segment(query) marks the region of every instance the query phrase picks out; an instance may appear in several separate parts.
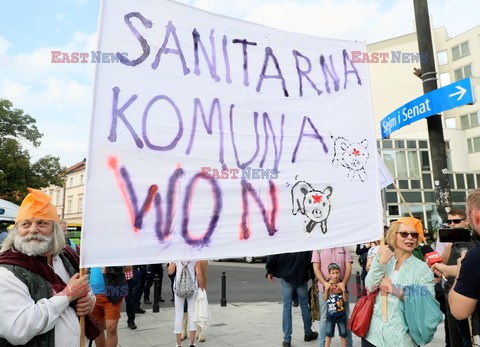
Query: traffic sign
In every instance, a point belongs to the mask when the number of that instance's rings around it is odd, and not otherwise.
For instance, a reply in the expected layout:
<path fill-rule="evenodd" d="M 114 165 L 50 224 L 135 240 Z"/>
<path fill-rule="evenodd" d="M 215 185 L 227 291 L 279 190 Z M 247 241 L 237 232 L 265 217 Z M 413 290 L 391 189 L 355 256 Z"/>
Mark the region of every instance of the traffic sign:
<path fill-rule="evenodd" d="M 419 120 L 462 105 L 475 103 L 471 78 L 469 77 L 423 95 L 413 100 L 397 109 L 380 121 L 382 138 L 384 138 L 393 132 L 407 125 Z"/>

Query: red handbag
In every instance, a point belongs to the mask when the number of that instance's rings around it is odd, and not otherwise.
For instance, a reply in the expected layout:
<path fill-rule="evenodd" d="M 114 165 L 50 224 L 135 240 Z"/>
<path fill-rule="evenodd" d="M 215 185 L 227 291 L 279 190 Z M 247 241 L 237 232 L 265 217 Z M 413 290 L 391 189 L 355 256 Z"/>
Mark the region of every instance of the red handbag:
<path fill-rule="evenodd" d="M 355 334 L 360 337 L 364 337 L 368 332 L 373 312 L 376 297 L 379 292 L 378 290 L 365 296 L 360 298 L 356 303 L 350 317 L 347 328 Z"/>

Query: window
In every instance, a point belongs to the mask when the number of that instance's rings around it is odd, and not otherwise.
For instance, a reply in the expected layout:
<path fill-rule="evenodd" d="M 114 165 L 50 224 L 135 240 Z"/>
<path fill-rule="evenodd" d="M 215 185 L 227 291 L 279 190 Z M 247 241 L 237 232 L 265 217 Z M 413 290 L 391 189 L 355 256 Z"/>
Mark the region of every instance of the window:
<path fill-rule="evenodd" d="M 421 177 L 421 169 L 419 157 L 417 151 L 391 150 L 383 150 L 383 159 L 386 166 L 392 175 L 392 177 L 400 179 L 415 178 L 417 179 Z M 407 148 L 409 142 L 415 143 L 415 141 L 407 141 Z M 427 159 L 428 162 L 428 156 Z"/>
<path fill-rule="evenodd" d="M 467 129 L 472 128 L 479 127 L 480 125 L 478 114 L 479 113 L 475 112 L 470 114 L 464 115 L 460 117 L 462 129 Z"/>
<path fill-rule="evenodd" d="M 438 63 L 439 65 L 443 65 L 448 64 L 448 60 L 447 51 L 445 50 L 437 53 L 438 59 Z"/>
<path fill-rule="evenodd" d="M 393 148 L 393 145 L 391 140 L 383 140 L 383 148 Z"/>
<path fill-rule="evenodd" d="M 56 192 L 56 205 L 61 205 L 61 192 L 62 191 L 58 190 Z"/>
<path fill-rule="evenodd" d="M 440 73 L 440 83 L 442 87 L 450 84 L 451 83 L 450 74 L 451 73 L 448 72 L 444 73 Z"/>
<path fill-rule="evenodd" d="M 456 129 L 456 118 L 454 117 L 450 117 L 452 118 L 446 118 L 445 121 L 445 127 L 449 129 Z"/>
<path fill-rule="evenodd" d="M 395 170 L 394 155 L 393 151 L 384 151 L 383 154 L 383 159 L 386 166 L 392 177 L 395 177 Z"/>
<path fill-rule="evenodd" d="M 83 185 L 84 183 L 84 175 L 82 175 L 84 174 L 80 175 L 79 180 L 79 185 Z"/>
<path fill-rule="evenodd" d="M 473 143 L 472 139 L 467 139 L 468 151 L 468 153 L 472 153 L 474 152 L 473 147 Z"/>
<path fill-rule="evenodd" d="M 425 171 L 430 171 L 429 153 L 428 151 L 421 151 L 420 153 L 422 165 L 422 170 Z"/>
<path fill-rule="evenodd" d="M 70 177 L 69 182 L 69 186 L 72 187 L 73 185 L 73 177 Z"/>
<path fill-rule="evenodd" d="M 480 137 L 474 137 L 476 138 L 471 138 L 467 139 L 468 151 L 470 153 L 476 152 L 480 152 Z"/>
<path fill-rule="evenodd" d="M 411 189 L 421 189 L 421 181 L 419 180 L 412 180 L 410 181 Z"/>
<path fill-rule="evenodd" d="M 473 138 L 473 147 L 475 152 L 480 152 L 480 137 L 475 137 L 477 138 Z"/>
<path fill-rule="evenodd" d="M 426 141 L 419 141 L 419 148 L 428 148 L 428 142 Z"/>
<path fill-rule="evenodd" d="M 407 178 L 408 176 L 408 171 L 406 159 L 406 152 L 404 151 L 396 151 L 395 154 L 395 161 L 397 168 L 397 177 L 400 178 Z"/>
<path fill-rule="evenodd" d="M 67 209 L 68 213 L 72 213 L 72 201 L 70 198 L 68 201 Z"/>
<path fill-rule="evenodd" d="M 419 163 L 418 156 L 416 151 L 408 151 L 407 154 L 408 154 L 409 176 L 411 178 L 419 178 L 420 176 L 420 168 Z"/>
<path fill-rule="evenodd" d="M 454 61 L 470 54 L 468 41 L 467 41 L 452 48 L 452 56 Z"/>
<path fill-rule="evenodd" d="M 465 78 L 471 77 L 473 76 L 472 71 L 472 65 L 468 65 L 454 71 L 455 77 L 455 81 L 457 81 L 461 80 Z"/>
<path fill-rule="evenodd" d="M 390 205 L 392 206 L 388 206 L 389 215 L 399 215 L 399 209 L 398 205 Z"/>
<path fill-rule="evenodd" d="M 78 212 L 83 212 L 83 198 L 79 198 L 78 203 Z"/>
<path fill-rule="evenodd" d="M 423 174 L 422 177 L 423 185 L 424 189 L 432 189 L 433 187 L 432 182 L 432 178 L 431 174 Z"/>
<path fill-rule="evenodd" d="M 470 116 L 470 124 L 471 128 L 478 127 L 479 127 L 480 124 L 478 114 L 477 112 L 473 113 L 472 113 L 468 116 Z"/>
<path fill-rule="evenodd" d="M 460 117 L 461 123 L 461 127 L 462 129 L 466 129 L 470 128 L 469 123 L 468 115 L 465 115 Z"/>
<path fill-rule="evenodd" d="M 416 141 L 414 140 L 408 140 L 407 143 L 407 148 L 417 148 Z"/>
<path fill-rule="evenodd" d="M 474 175 L 472 174 L 466 174 L 467 178 L 467 185 L 468 189 L 475 189 Z"/>
<path fill-rule="evenodd" d="M 456 185 L 457 189 L 465 189 L 465 182 L 464 175 L 462 174 L 456 174 Z"/>

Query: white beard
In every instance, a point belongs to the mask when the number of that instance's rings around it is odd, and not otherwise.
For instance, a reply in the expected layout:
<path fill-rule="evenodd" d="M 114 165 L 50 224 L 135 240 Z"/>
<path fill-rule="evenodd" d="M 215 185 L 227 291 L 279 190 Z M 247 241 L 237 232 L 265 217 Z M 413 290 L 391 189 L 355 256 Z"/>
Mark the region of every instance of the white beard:
<path fill-rule="evenodd" d="M 33 235 L 29 235 L 21 236 L 17 234 L 14 238 L 14 247 L 19 251 L 29 256 L 36 256 L 41 255 L 45 253 L 50 249 L 53 242 L 53 234 L 49 236 L 45 236 L 40 234 Z M 31 241 L 35 239 L 37 241 Z"/>

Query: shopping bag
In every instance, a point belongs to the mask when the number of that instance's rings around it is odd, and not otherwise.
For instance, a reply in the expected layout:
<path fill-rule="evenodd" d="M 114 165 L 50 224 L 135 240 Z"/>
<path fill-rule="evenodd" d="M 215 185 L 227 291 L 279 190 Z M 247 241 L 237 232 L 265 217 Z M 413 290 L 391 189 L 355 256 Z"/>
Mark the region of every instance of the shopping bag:
<path fill-rule="evenodd" d="M 377 291 L 370 293 L 365 296 L 361 297 L 356 303 L 350 317 L 347 328 L 355 334 L 360 337 L 364 337 L 368 332 L 373 312 L 375 301 L 379 291 Z"/>

